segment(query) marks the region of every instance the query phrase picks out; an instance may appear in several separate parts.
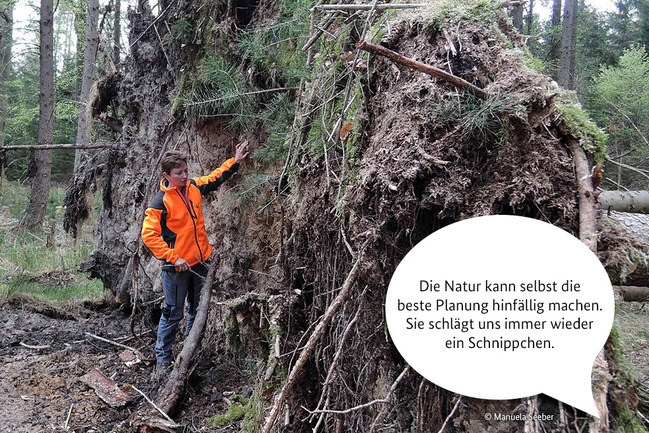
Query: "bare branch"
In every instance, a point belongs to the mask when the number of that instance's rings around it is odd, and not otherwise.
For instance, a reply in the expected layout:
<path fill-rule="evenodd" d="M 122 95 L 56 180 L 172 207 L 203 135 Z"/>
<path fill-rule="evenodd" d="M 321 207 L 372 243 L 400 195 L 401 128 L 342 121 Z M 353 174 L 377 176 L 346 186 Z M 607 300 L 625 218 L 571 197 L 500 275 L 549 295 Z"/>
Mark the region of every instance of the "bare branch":
<path fill-rule="evenodd" d="M 56 144 L 34 145 L 14 145 L 4 146 L 0 147 L 0 150 L 39 150 L 62 149 L 93 149 L 106 148 L 114 146 L 118 142 L 98 142 L 90 144 L 83 144 L 79 145 L 75 144 Z"/>
<path fill-rule="evenodd" d="M 327 4 L 325 5 L 321 5 L 315 6 L 315 9 L 326 11 L 343 11 L 372 10 L 373 5 L 369 4 Z M 377 4 L 374 8 L 378 10 L 397 9 L 413 9 L 420 8 L 426 6 L 425 4 Z"/>
<path fill-rule="evenodd" d="M 444 80 L 459 88 L 471 91 L 479 98 L 484 99 L 488 96 L 485 91 L 463 79 L 433 66 L 411 59 L 382 46 L 361 40 L 357 45 L 359 49 L 375 54 L 383 56 L 388 58 L 396 63 L 403 65 L 427 74 Z"/>

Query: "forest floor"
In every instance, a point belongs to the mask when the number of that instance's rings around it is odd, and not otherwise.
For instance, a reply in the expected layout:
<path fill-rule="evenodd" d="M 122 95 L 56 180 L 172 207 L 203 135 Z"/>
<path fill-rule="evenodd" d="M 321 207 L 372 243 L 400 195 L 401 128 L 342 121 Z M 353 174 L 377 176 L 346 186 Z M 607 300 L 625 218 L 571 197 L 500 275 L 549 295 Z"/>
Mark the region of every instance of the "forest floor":
<path fill-rule="evenodd" d="M 119 408 L 111 408 L 80 378 L 96 368 L 120 387 L 132 385 L 151 397 L 155 396 L 157 387 L 152 378 L 154 367 L 143 362 L 129 367 L 118 356 L 126 349 L 89 337 L 88 332 L 139 349 L 146 357 L 153 357 L 154 333 L 150 331 L 140 339 L 131 338 L 129 315 L 105 302 L 86 302 L 72 315 L 55 308 L 11 301 L 0 307 L 0 324 L 4 331 L 0 338 L 0 432 L 27 432 L 34 433 L 60 431 L 91 432 L 133 431 L 127 424 L 132 412 L 145 411 L 149 408 L 141 396 L 133 392 L 133 400 Z M 225 413 L 232 396 L 245 391 L 235 385 L 246 382 L 245 373 L 230 362 L 226 364 L 215 363 L 203 355 L 189 382 L 189 392 L 174 417 L 180 424 L 191 427 L 187 431 L 230 431 L 235 425 L 216 427 L 208 426 L 209 419 L 215 415 Z"/>
<path fill-rule="evenodd" d="M 113 408 L 99 398 L 95 392 L 80 379 L 96 367 L 121 387 L 126 384 L 135 386 L 149 396 L 155 396 L 157 387 L 152 378 L 153 366 L 142 363 L 129 367 L 118 356 L 125 349 L 98 340 L 85 334 L 90 333 L 140 349 L 145 356 L 152 356 L 155 335 L 151 331 L 138 340 L 131 337 L 129 314 L 103 301 L 86 302 L 69 314 L 55 308 L 13 300 L 0 307 L 0 322 L 4 331 L 0 338 L 0 432 L 35 433 L 63 431 L 87 432 L 133 431 L 127 426 L 131 413 L 148 409 L 147 403 L 137 393 L 131 402 L 119 408 Z M 218 362 L 215 354 L 210 357 L 203 354 L 189 382 L 189 392 L 173 419 L 189 428 L 185 431 L 210 431 L 214 432 L 241 431 L 243 420 L 222 418 L 221 426 L 210 425 L 210 418 L 217 414 L 225 414 L 234 394 L 246 395 L 249 390 L 241 389 L 241 384 L 248 382 L 245 370 L 239 368 L 232 362 Z M 649 355 L 649 326 L 644 305 L 637 303 L 620 303 L 615 314 L 626 359 L 626 366 L 635 376 L 640 385 L 649 386 L 649 366 L 645 361 Z"/>

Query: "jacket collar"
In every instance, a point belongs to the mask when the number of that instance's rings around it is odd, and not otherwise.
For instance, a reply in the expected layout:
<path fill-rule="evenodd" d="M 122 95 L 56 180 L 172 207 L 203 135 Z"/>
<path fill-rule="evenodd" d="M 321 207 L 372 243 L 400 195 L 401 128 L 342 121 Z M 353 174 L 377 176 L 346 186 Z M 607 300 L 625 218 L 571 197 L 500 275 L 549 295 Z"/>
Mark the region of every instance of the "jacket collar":
<path fill-rule="evenodd" d="M 160 189 L 164 192 L 169 192 L 174 190 L 178 188 L 174 187 L 168 187 L 167 184 L 167 180 L 163 178 L 160 183 Z M 185 186 L 186 188 L 190 181 L 190 180 L 188 179 L 186 182 Z"/>

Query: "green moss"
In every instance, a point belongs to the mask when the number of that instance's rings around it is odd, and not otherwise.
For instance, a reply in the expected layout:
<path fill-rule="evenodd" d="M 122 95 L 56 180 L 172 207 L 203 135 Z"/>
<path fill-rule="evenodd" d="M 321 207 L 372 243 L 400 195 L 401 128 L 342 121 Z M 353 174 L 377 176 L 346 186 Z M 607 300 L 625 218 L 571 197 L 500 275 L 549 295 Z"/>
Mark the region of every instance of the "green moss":
<path fill-rule="evenodd" d="M 250 409 L 248 405 L 243 406 L 239 404 L 234 404 L 228 408 L 226 414 L 222 415 L 216 415 L 206 420 L 206 424 L 210 426 L 217 427 L 222 427 L 234 424 L 236 422 L 242 420 Z"/>
<path fill-rule="evenodd" d="M 627 406 L 620 408 L 616 408 L 615 413 L 615 418 L 612 420 L 616 427 L 615 431 L 622 433 L 647 433 L 648 431 L 645 427 L 641 419 L 637 416 L 635 414 L 633 410 Z"/>
<path fill-rule="evenodd" d="M 572 93 L 567 93 L 560 96 L 555 102 L 556 111 L 561 115 L 561 125 L 565 133 L 573 135 L 580 140 L 580 143 L 584 150 L 593 154 L 596 162 L 603 162 L 606 157 L 606 145 L 607 137 L 604 131 L 597 126 L 588 116 L 586 112 L 576 100 L 576 96 Z"/>

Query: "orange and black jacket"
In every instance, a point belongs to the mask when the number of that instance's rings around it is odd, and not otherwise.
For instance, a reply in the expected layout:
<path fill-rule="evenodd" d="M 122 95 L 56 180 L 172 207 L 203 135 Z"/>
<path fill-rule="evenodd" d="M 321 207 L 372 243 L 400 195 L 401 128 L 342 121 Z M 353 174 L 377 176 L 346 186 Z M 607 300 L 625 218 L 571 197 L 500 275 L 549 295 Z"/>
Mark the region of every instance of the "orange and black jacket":
<path fill-rule="evenodd" d="M 179 257 L 184 259 L 191 266 L 207 260 L 212 252 L 205 229 L 202 207 L 202 196 L 214 191 L 238 169 L 239 165 L 234 158 L 230 158 L 220 167 L 207 176 L 188 179 L 184 188 L 168 188 L 164 179 L 160 182 L 160 190 L 156 195 L 146 213 L 142 229 L 142 238 L 145 244 L 157 258 L 163 261 L 163 269 L 171 271 L 175 269 L 173 265 Z"/>

